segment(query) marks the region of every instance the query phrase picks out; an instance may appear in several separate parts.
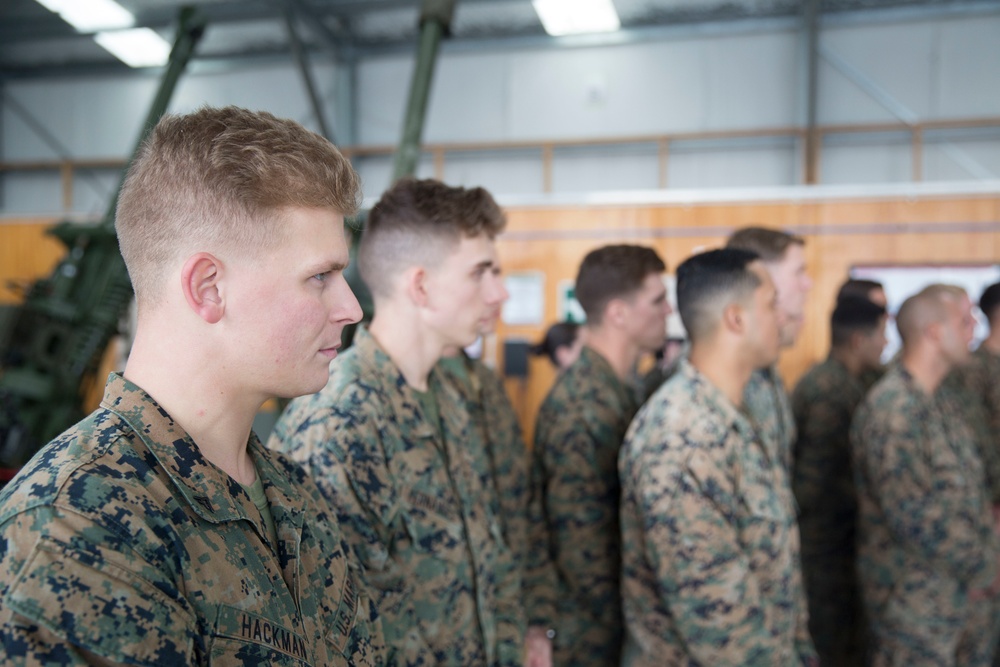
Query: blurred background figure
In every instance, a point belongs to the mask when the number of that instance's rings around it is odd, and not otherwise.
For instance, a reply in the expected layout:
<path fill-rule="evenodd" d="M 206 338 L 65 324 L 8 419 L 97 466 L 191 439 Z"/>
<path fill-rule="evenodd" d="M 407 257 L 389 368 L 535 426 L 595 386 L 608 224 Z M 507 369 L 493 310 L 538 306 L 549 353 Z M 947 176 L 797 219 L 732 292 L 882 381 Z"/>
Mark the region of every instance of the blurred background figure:
<path fill-rule="evenodd" d="M 580 355 L 584 342 L 584 328 L 575 322 L 566 321 L 556 323 L 550 326 L 542 340 L 531 348 L 531 352 L 537 356 L 547 355 L 553 365 L 561 372 L 573 364 Z"/>
<path fill-rule="evenodd" d="M 883 285 L 877 281 L 866 279 L 848 279 L 840 288 L 837 295 L 837 301 L 839 302 L 846 298 L 851 297 L 864 298 L 887 309 L 888 300 Z"/>
<path fill-rule="evenodd" d="M 867 395 L 853 418 L 850 438 L 858 501 L 857 569 L 869 628 L 873 667 L 922 665 L 965 666 L 990 666 L 998 638 L 995 598 L 1000 588 L 996 566 L 1000 553 L 974 427 L 970 424 L 960 396 L 943 381 L 954 368 L 968 364 L 975 323 L 969 298 L 962 288 L 934 283 L 905 301 L 895 319 L 903 344 L 901 356 Z"/>
<path fill-rule="evenodd" d="M 791 398 L 798 434 L 794 450 L 792 487 L 798 505 L 803 577 L 809 608 L 809 627 L 822 665 L 850 667 L 864 663 L 864 628 L 861 599 L 855 570 L 857 498 L 850 455 L 849 432 L 854 411 L 864 398 L 867 388 L 862 378 L 873 370 L 880 368 L 880 358 L 886 342 L 885 330 L 888 319 L 886 309 L 862 295 L 840 297 L 830 318 L 831 346 L 828 358 L 810 369 L 796 386 Z"/>
<path fill-rule="evenodd" d="M 676 372 L 680 358 L 685 354 L 687 343 L 686 338 L 669 336 L 665 340 L 663 346 L 656 351 L 654 365 L 642 376 L 641 381 L 642 402 L 644 402 L 665 382 Z"/>

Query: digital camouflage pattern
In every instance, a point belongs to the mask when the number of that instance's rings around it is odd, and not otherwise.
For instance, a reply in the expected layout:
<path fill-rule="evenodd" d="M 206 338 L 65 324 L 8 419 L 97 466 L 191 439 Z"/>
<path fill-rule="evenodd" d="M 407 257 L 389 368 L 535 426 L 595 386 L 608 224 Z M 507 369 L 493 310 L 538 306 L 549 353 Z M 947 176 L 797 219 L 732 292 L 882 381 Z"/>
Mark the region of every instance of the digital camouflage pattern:
<path fill-rule="evenodd" d="M 776 367 L 755 370 L 744 391 L 744 409 L 751 419 L 769 451 L 782 465 L 789 484 L 792 464 L 793 448 L 797 436 L 795 422 L 789 398 L 785 390 L 782 378 Z"/>
<path fill-rule="evenodd" d="M 193 441 L 148 394 L 114 373 L 109 379 L 100 408 L 44 448 L 0 494 L 0 630 L 6 665 L 132 664 L 155 665 L 382 665 L 385 649 L 373 604 L 349 564 L 351 560 L 328 504 L 301 468 L 265 449 L 252 434 L 248 446 L 271 507 L 280 542 L 271 544 L 259 512 L 237 482 L 205 459 Z"/>
<path fill-rule="evenodd" d="M 806 611 L 796 550 L 798 534 L 787 487 L 779 483 L 781 470 L 762 443 L 750 420 L 685 359 L 677 372 L 639 412 L 629 430 L 621 453 L 623 569 L 622 591 L 627 633 L 623 662 L 624 667 L 684 666 L 817 665 L 816 655 L 808 635 Z"/>
<path fill-rule="evenodd" d="M 856 412 L 850 435 L 859 503 L 858 571 L 872 634 L 874 665 L 950 665 L 966 667 L 990 664 L 997 641 L 997 615 L 993 601 L 974 601 L 969 591 L 986 588 L 992 582 L 1000 554 L 987 497 L 983 467 L 976 449 L 975 433 L 965 419 L 959 397 L 944 384 L 931 396 L 927 396 L 901 364 L 895 364 L 872 390 Z"/>
<path fill-rule="evenodd" d="M 948 378 L 948 383 L 953 389 L 966 392 L 962 397 L 961 405 L 967 410 L 967 419 L 976 429 L 980 456 L 983 462 L 991 499 L 993 505 L 1000 505 L 1000 356 L 981 346 L 973 354 L 969 364 L 954 371 Z"/>
<path fill-rule="evenodd" d="M 352 347 L 331 365 L 331 378 L 322 392 L 292 401 L 276 425 L 268 446 L 287 452 L 311 472 L 336 509 L 347 540 L 361 562 L 370 587 L 376 591 L 391 665 L 497 665 L 523 661 L 523 644 L 503 646 L 518 637 L 520 578 L 494 506 L 480 433 L 456 388 L 443 384 L 437 367 L 430 373 L 429 388 L 437 398 L 440 424 L 429 423 L 416 393 L 366 329 L 359 329 Z"/>
<path fill-rule="evenodd" d="M 532 480 L 535 496 L 542 498 L 542 519 L 533 523 L 531 540 L 533 552 L 550 558 L 556 570 L 555 587 L 536 593 L 556 608 L 553 660 L 556 665 L 611 665 L 619 662 L 622 642 L 622 623 L 619 584 L 620 579 L 619 484 L 616 464 L 622 440 L 637 407 L 633 391 L 618 378 L 603 356 L 585 345 L 578 360 L 561 374 L 541 406 L 536 422 Z"/>
<path fill-rule="evenodd" d="M 795 388 L 791 400 L 798 433 L 793 458 L 792 488 L 797 503 L 803 577 L 809 611 L 809 628 L 822 664 L 826 666 L 857 667 L 864 664 L 864 618 L 855 565 L 856 558 L 857 496 L 854 484 L 849 435 L 853 413 L 864 398 L 865 388 L 863 381 L 851 375 L 845 365 L 831 357 L 807 371 Z"/>
<path fill-rule="evenodd" d="M 513 549 L 517 564 L 521 571 L 522 590 L 520 596 L 524 611 L 523 620 L 526 624 L 551 627 L 555 613 L 545 599 L 538 600 L 532 591 L 541 590 L 555 577 L 551 561 L 543 556 L 531 558 L 528 536 L 529 517 L 540 517 L 540 498 L 529 498 L 529 455 L 516 414 L 500 377 L 482 362 L 461 354 L 441 360 L 442 379 L 462 393 L 466 408 L 481 434 L 491 478 L 483 482 L 492 491 L 494 511 L 500 518 L 507 544 Z M 519 639 L 523 640 L 525 627 L 521 625 Z"/>

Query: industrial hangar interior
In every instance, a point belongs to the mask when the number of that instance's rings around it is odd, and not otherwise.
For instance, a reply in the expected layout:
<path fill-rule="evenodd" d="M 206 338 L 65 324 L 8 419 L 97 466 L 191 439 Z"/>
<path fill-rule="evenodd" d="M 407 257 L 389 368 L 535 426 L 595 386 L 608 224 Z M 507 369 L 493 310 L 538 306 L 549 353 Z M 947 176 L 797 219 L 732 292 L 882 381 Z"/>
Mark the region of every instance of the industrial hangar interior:
<path fill-rule="evenodd" d="M 108 373 L 124 369 L 136 319 L 113 228 L 117 193 L 141 136 L 161 116 L 232 105 L 294 121 L 336 145 L 360 177 L 362 211 L 368 211 L 401 176 L 487 189 L 507 218 L 495 244 L 506 297 L 496 326 L 466 350 L 499 376 L 528 450 L 539 436 L 539 412 L 561 373 L 535 349 L 552 323 L 585 319 L 573 286 L 583 259 L 602 245 L 635 244 L 653 248 L 662 260 L 670 310 L 665 335 L 686 338 L 676 302 L 674 272 L 690 256 L 724 246 L 733 232 L 749 226 L 780 230 L 800 240 L 809 283 L 800 330 L 774 366 L 788 394 L 831 350 L 830 320 L 840 288 L 849 278 L 881 282 L 890 316 L 929 283 L 959 284 L 974 306 L 987 286 L 1000 281 L 1000 0 L 611 0 L 603 14 L 588 15 L 591 0 L 570 3 L 568 16 L 547 15 L 558 0 L 111 0 L 88 7 L 82 0 L 5 0 L 0 6 L 0 463 L 8 479 L 36 448 L 99 406 Z M 267 400 L 253 423 L 265 442 L 287 401 Z M 882 362 L 897 358 L 901 338 L 890 320 Z M 974 347 L 990 333 L 986 315 L 975 310 Z M 660 362 L 645 353 L 632 370 L 638 377 Z M 140 39 L 149 40 L 145 52 L 127 52 Z M 360 231 L 365 215 L 348 222 Z"/>

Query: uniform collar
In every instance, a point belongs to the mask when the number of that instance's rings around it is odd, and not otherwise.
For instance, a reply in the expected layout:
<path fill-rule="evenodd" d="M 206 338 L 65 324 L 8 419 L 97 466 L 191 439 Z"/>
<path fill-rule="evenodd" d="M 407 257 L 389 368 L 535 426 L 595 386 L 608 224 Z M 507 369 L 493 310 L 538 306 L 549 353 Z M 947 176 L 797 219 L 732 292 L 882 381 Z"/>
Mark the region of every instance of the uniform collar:
<path fill-rule="evenodd" d="M 619 397 L 623 406 L 629 406 L 633 409 L 637 408 L 635 397 L 626 384 L 618 377 L 610 363 L 603 355 L 588 346 L 584 345 L 578 359 L 573 365 L 577 372 L 592 377 L 598 385 L 603 385 L 612 388 Z"/>
<path fill-rule="evenodd" d="M 680 360 L 677 373 L 685 379 L 691 388 L 695 401 L 705 405 L 724 418 L 725 422 L 740 433 L 746 439 L 757 439 L 756 432 L 749 418 L 728 399 L 712 382 L 690 363 L 689 359 L 685 357 Z"/>
<path fill-rule="evenodd" d="M 352 346 L 361 367 L 366 371 L 362 373 L 362 380 L 375 384 L 380 393 L 388 398 L 387 411 L 392 413 L 394 420 L 404 438 L 439 440 L 439 429 L 432 424 L 424 413 L 414 389 L 408 385 L 400 370 L 367 329 L 359 327 Z M 443 381 L 441 364 L 435 364 L 428 377 L 428 391 L 433 393 L 438 403 L 438 412 L 446 432 L 461 434 L 468 429 L 468 412 L 461 408 L 462 396 L 455 383 Z"/>
<path fill-rule="evenodd" d="M 205 458 L 196 444 L 184 430 L 149 394 L 117 373 L 112 373 L 109 378 L 101 405 L 124 420 L 141 440 L 197 514 L 207 521 L 218 523 L 243 519 L 258 522 L 259 513 L 247 494 L 238 482 Z M 248 445 L 258 473 L 265 479 L 265 489 L 268 485 L 267 479 L 275 477 L 272 467 L 265 465 L 262 445 L 252 431 Z"/>

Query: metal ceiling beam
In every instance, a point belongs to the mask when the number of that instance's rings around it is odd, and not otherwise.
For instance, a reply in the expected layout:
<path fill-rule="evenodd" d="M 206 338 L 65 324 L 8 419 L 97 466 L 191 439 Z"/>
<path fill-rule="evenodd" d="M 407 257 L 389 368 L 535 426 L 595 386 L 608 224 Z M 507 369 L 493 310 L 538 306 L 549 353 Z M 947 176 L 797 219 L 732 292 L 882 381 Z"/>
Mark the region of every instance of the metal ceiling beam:
<path fill-rule="evenodd" d="M 619 32 L 551 38 L 540 30 L 520 30 L 494 35 L 458 36 L 445 41 L 441 47 L 443 53 L 457 53 L 538 49 L 588 48 L 682 38 L 687 39 L 801 29 L 801 16 L 788 16 L 677 24 L 666 23 L 640 26 L 626 26 Z M 931 20 L 970 16 L 987 16 L 1000 14 L 1000 4 L 995 0 L 971 0 L 958 4 L 844 11 L 823 14 L 820 18 L 820 29 L 860 23 L 867 25 L 910 20 Z M 15 79 L 114 74 L 145 75 L 149 73 L 133 70 L 113 60 L 0 68 L 0 78 Z M 208 56 L 197 54 L 192 72 L 235 69 L 290 58 L 290 50 L 267 47 L 246 51 L 238 51 Z M 244 2 L 220 2 L 203 6 L 210 23 L 230 23 L 280 16 L 272 0 L 264 3 L 248 0 Z M 344 47 L 340 55 L 351 62 L 370 57 L 412 54 L 417 35 L 408 35 L 403 39 L 373 41 L 355 40 Z M 0 25 L 0 43 L 6 44 L 20 41 L 20 20 Z M 345 0 L 337 5 L 351 10 L 354 5 L 368 4 L 370 0 Z M 169 13 L 160 11 L 164 19 L 156 25 L 167 26 L 171 19 Z M 412 1 L 386 0 L 380 5 L 392 3 L 412 6 Z M 316 12 L 317 2 L 297 1 Z M 66 31 L 73 35 L 72 30 L 58 19 L 54 19 Z M 485 2 L 494 0 L 462 0 L 463 4 L 470 2 Z M 319 31 L 321 21 L 314 21 Z M 338 39 L 335 32 L 329 39 Z M 3 41 L 9 36 L 13 42 Z"/>
<path fill-rule="evenodd" d="M 821 0 L 805 0 L 803 7 L 803 33 L 806 53 L 805 66 L 805 118 L 804 183 L 813 184 L 818 183 L 819 142 L 821 138 L 817 130 L 818 103 L 819 19 Z"/>
<path fill-rule="evenodd" d="M 327 124 L 324 109 L 313 79 L 306 52 L 295 25 L 295 15 L 290 2 L 284 11 L 284 16 L 287 33 L 292 52 L 307 92 L 314 115 L 321 134 L 331 142 L 336 143 L 334 137 Z"/>

